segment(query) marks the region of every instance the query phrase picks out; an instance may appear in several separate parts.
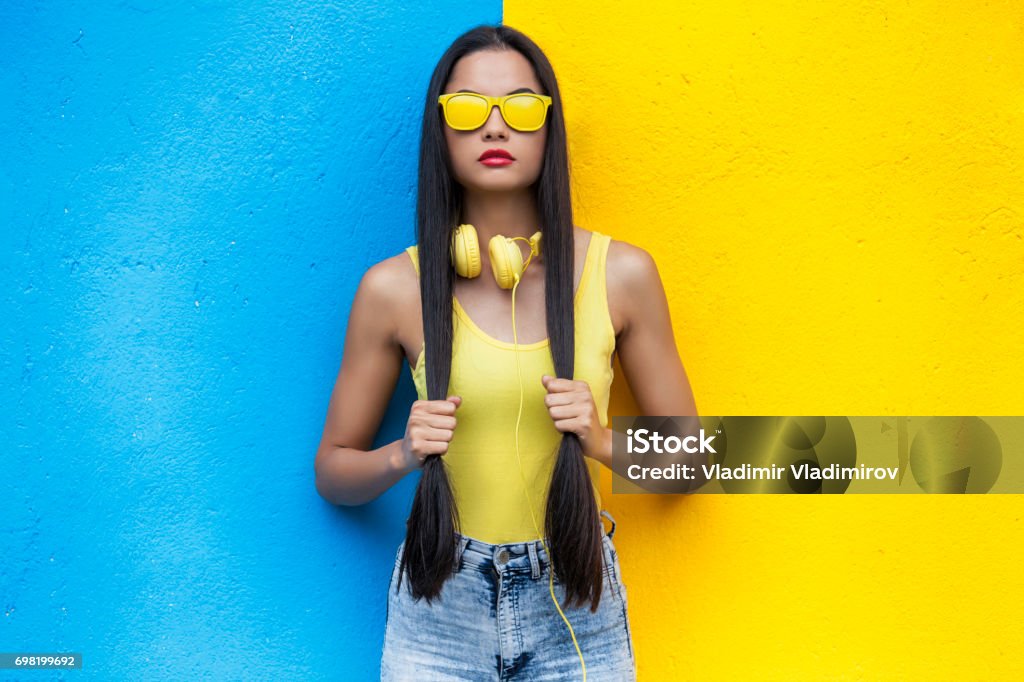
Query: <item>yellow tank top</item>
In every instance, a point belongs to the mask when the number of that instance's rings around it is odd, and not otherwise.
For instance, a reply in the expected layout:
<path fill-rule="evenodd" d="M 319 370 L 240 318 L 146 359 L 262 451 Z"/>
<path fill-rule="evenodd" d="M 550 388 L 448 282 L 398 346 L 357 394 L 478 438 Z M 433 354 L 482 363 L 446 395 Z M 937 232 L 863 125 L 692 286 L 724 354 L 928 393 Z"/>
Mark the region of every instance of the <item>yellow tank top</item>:
<path fill-rule="evenodd" d="M 540 533 L 544 532 L 546 495 L 562 435 L 555 427 L 544 403 L 546 392 L 540 380 L 543 374 L 555 376 L 549 339 L 518 345 L 523 385 L 523 411 L 519 428 L 519 446 L 523 475 L 519 472 L 515 444 L 515 428 L 520 396 L 514 344 L 491 337 L 472 321 L 457 299 L 453 298 L 453 352 L 449 394 L 463 397 L 457 412 L 458 424 L 444 459 L 456 500 L 462 534 L 492 544 L 539 540 L 523 488 L 524 476 Z M 610 237 L 593 231 L 575 298 L 575 379 L 586 381 L 591 388 L 601 425 L 606 427 L 612 372 L 611 361 L 616 341 L 607 301 L 605 268 Z M 421 350 L 412 374 L 419 398 L 426 399 L 425 350 Z M 586 457 L 598 510 L 602 500 L 598 486 L 601 463 Z M 406 248 L 419 273 L 417 245 Z"/>

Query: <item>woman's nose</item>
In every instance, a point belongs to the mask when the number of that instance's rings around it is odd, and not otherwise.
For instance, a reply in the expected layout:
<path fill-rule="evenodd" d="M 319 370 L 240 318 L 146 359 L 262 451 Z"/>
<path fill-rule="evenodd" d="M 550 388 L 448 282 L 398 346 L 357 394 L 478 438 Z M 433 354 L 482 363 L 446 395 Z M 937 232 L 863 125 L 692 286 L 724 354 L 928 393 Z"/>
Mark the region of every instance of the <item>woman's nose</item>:
<path fill-rule="evenodd" d="M 508 138 L 508 126 L 501 114 L 501 108 L 496 105 L 491 108 L 491 112 L 486 121 L 483 128 L 485 138 L 489 140 L 495 138 Z"/>

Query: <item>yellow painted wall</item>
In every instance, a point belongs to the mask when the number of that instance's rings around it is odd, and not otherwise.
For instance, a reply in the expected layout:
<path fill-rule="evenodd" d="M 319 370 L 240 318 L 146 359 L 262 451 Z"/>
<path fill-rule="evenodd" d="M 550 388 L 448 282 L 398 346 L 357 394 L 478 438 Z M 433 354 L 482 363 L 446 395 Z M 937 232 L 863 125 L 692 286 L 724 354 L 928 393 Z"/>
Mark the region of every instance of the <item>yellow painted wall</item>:
<path fill-rule="evenodd" d="M 554 63 L 566 102 L 579 224 L 643 246 L 655 256 L 669 296 L 678 346 L 703 414 L 1024 415 L 1024 5 L 1018 2 L 595 2 L 505 0 L 504 21 L 536 39 Z M 1024 674 L 1023 501 L 1013 496 L 614 496 L 605 471 L 605 504 L 614 514 L 641 679 L 762 680 L 996 680 Z M 635 414 L 619 369 L 612 414 Z"/>

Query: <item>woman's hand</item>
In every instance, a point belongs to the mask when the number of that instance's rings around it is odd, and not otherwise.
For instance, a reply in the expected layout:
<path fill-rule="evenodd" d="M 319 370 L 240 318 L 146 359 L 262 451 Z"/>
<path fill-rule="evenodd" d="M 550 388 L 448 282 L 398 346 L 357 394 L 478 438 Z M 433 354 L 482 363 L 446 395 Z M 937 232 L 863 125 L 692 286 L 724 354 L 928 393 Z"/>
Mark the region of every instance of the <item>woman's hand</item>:
<path fill-rule="evenodd" d="M 461 404 L 461 396 L 450 396 L 444 400 L 415 400 L 412 406 L 401 448 L 407 467 L 411 469 L 421 467 L 429 456 L 446 454 L 457 423 L 454 415 L 457 407 Z"/>
<path fill-rule="evenodd" d="M 585 455 L 610 466 L 611 462 L 611 431 L 601 425 L 593 395 L 588 383 L 581 380 L 573 380 L 543 375 L 541 381 L 548 393 L 544 400 L 556 428 L 561 432 L 571 432 L 576 434 L 580 439 Z"/>

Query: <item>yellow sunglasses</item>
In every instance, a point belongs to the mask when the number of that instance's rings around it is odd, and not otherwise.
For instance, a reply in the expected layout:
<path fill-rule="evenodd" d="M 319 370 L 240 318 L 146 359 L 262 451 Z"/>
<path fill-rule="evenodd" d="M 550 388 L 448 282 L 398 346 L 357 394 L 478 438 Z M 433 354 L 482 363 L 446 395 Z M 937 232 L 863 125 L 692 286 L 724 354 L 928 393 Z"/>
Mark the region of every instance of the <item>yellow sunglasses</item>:
<path fill-rule="evenodd" d="M 526 132 L 538 130 L 544 125 L 548 108 L 552 103 L 552 98 L 546 95 L 531 93 L 518 93 L 495 97 L 469 92 L 458 92 L 440 95 L 438 101 L 442 108 L 446 123 L 453 129 L 463 131 L 475 130 L 484 124 L 488 118 L 493 107 L 498 106 L 506 123 L 515 130 Z"/>

